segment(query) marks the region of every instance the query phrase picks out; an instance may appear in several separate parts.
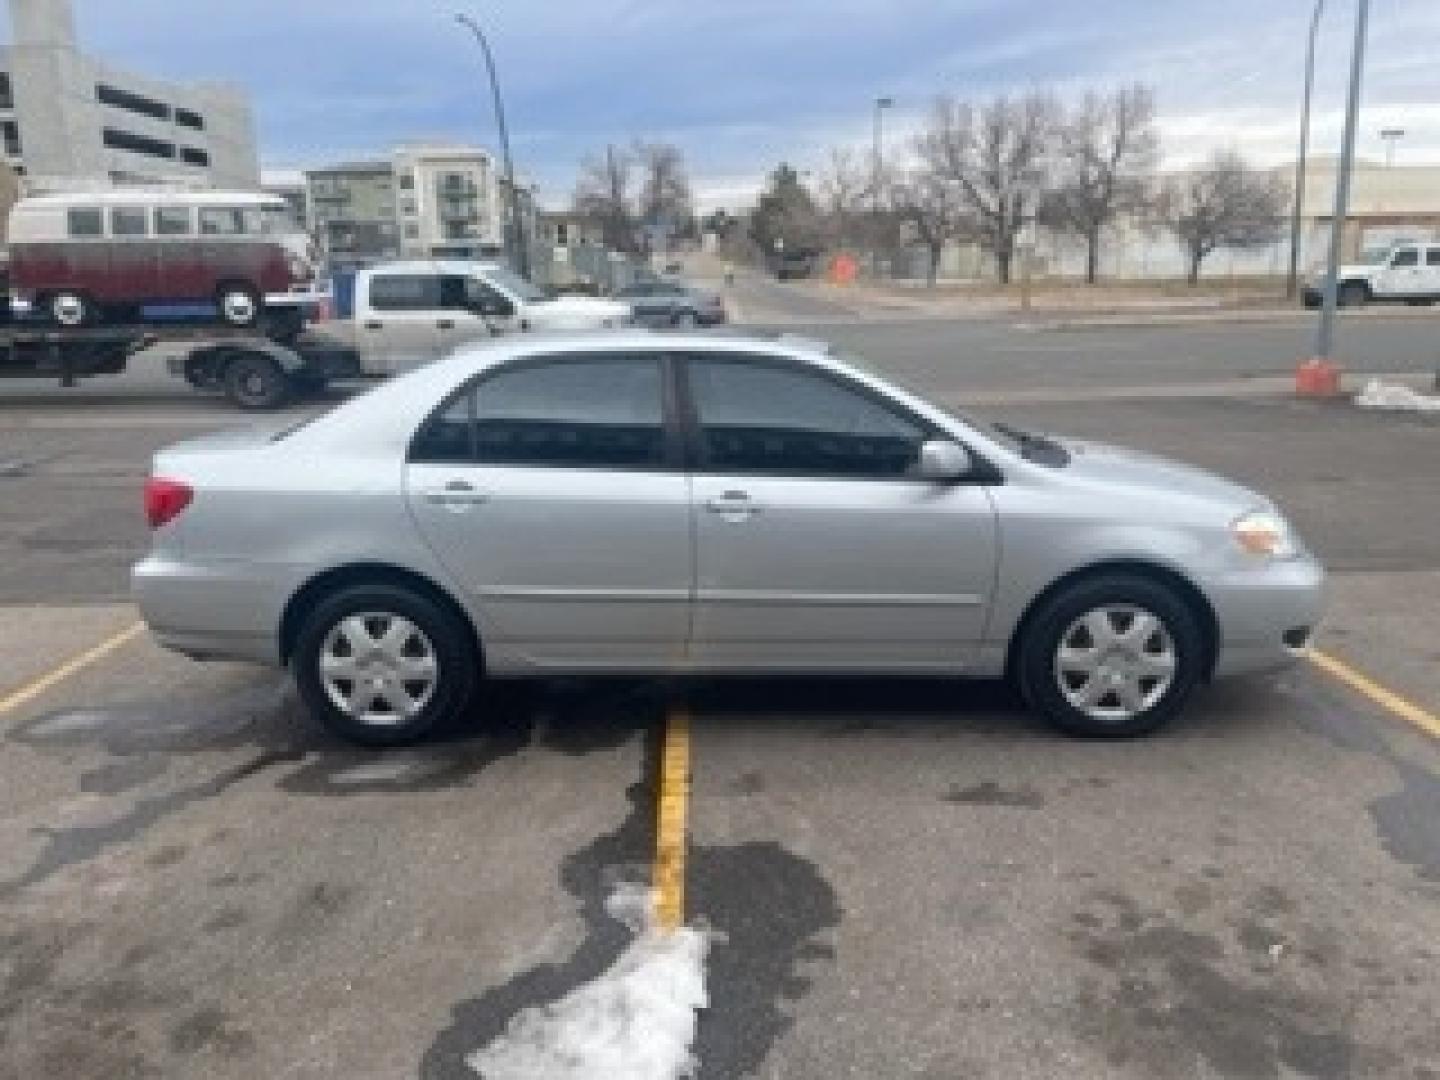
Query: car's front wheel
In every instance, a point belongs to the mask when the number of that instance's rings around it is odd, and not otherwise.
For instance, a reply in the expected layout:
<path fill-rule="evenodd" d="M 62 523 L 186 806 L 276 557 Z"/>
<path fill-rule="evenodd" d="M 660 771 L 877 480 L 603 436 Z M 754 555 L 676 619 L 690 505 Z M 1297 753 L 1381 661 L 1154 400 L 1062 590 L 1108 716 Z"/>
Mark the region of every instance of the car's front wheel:
<path fill-rule="evenodd" d="M 478 677 L 478 659 L 469 628 L 452 612 L 421 592 L 386 584 L 346 588 L 319 603 L 304 623 L 297 640 L 291 664 L 298 688 L 309 710 L 331 732 L 349 741 L 375 746 L 394 746 L 415 742 L 457 717 L 471 701 Z"/>
<path fill-rule="evenodd" d="M 1132 737 L 1153 732 L 1179 712 L 1202 674 L 1204 661 L 1204 635 L 1199 621 L 1185 600 L 1171 588 L 1147 577 L 1120 573 L 1084 578 L 1068 585 L 1046 600 L 1028 621 L 1018 652 L 1015 670 L 1021 691 L 1031 706 L 1064 732 L 1085 737 Z"/>

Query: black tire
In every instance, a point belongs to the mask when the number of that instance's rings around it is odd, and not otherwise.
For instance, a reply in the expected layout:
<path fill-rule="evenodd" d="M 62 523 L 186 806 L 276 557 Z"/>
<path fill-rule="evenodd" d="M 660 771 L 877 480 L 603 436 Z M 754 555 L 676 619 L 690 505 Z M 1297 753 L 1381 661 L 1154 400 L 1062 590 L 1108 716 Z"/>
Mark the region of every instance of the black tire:
<path fill-rule="evenodd" d="M 71 290 L 63 290 L 50 295 L 46 300 L 46 312 L 51 322 L 58 326 L 69 328 L 77 328 L 95 323 L 97 316 L 97 310 L 94 304 L 85 294 Z"/>
<path fill-rule="evenodd" d="M 311 714 L 329 731 L 341 739 L 367 746 L 397 746 L 416 743 L 459 718 L 473 700 L 480 673 L 480 662 L 470 630 L 455 614 L 423 593 L 396 585 L 381 583 L 348 587 L 320 601 L 309 614 L 299 632 L 290 665 L 301 697 Z M 320 655 L 331 633 L 348 617 L 363 613 L 386 613 L 407 619 L 426 637 L 432 650 L 438 676 L 428 700 L 414 716 L 386 724 L 365 723 L 340 708 L 327 691 L 320 673 Z"/>
<path fill-rule="evenodd" d="M 1199 619 L 1184 598 L 1163 583 L 1138 574 L 1108 573 L 1080 579 L 1054 593 L 1028 618 L 1017 646 L 1014 674 L 1020 690 L 1029 705 L 1056 728 L 1073 736 L 1092 738 L 1128 738 L 1150 734 L 1172 719 L 1182 708 L 1204 672 L 1205 638 Z M 1056 659 L 1065 633 L 1085 614 L 1110 605 L 1132 606 L 1156 616 L 1168 635 L 1175 661 L 1168 688 L 1147 708 L 1125 719 L 1096 718 L 1070 702 L 1062 690 Z"/>
<path fill-rule="evenodd" d="M 227 396 L 233 403 L 248 411 L 266 411 L 278 408 L 288 400 L 293 390 L 288 377 L 270 357 L 258 353 L 236 352 L 225 366 L 225 388 Z"/>
<path fill-rule="evenodd" d="M 210 356 L 192 356 L 185 359 L 183 370 L 184 377 L 187 383 L 197 390 L 210 391 L 220 390 L 224 388 L 222 369 Z"/>
<path fill-rule="evenodd" d="M 1370 301 L 1370 290 L 1363 282 L 1353 281 L 1343 283 L 1339 288 L 1337 303 L 1339 307 L 1363 307 Z"/>
<path fill-rule="evenodd" d="M 253 328 L 259 323 L 264 310 L 262 297 L 253 286 L 240 282 L 227 282 L 218 288 L 216 294 L 216 303 L 221 322 L 228 326 L 240 328 Z"/>

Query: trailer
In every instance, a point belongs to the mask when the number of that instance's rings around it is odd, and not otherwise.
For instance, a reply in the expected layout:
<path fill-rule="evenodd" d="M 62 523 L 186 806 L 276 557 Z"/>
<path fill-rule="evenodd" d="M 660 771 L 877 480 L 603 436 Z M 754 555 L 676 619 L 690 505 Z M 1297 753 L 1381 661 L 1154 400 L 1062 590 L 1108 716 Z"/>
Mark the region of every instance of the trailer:
<path fill-rule="evenodd" d="M 356 378 L 361 374 L 359 356 L 353 347 L 321 334 L 285 335 L 279 340 L 254 330 L 216 326 L 134 325 L 92 328 L 29 327 L 16 324 L 0 327 L 0 378 L 54 378 L 65 388 L 92 377 L 121 374 L 141 358 L 164 365 L 167 371 L 198 389 L 219 392 L 238 407 L 251 411 L 280 408 L 297 393 L 319 391 L 332 379 Z"/>

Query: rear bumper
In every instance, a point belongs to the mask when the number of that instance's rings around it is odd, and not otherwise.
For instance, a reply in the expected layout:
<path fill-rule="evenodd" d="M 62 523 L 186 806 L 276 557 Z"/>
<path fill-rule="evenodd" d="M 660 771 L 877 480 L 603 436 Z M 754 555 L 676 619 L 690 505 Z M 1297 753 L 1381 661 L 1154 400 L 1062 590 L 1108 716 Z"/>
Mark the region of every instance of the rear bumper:
<path fill-rule="evenodd" d="M 132 596 L 155 639 L 166 648 L 199 659 L 240 660 L 280 666 L 279 628 L 286 601 L 291 594 L 289 575 L 274 573 L 275 568 L 233 560 L 198 565 L 153 553 L 131 569 Z"/>
<path fill-rule="evenodd" d="M 1235 572 L 1204 583 L 1214 608 L 1219 626 L 1219 646 L 1214 673 L 1216 678 L 1278 670 L 1304 658 L 1324 608 L 1324 569 L 1310 557 L 1272 562 L 1262 567 Z"/>

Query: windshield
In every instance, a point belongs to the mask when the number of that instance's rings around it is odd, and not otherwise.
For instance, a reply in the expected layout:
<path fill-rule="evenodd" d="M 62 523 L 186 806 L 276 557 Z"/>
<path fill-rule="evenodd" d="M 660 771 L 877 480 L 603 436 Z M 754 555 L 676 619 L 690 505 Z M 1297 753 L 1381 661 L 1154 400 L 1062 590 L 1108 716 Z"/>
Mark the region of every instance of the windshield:
<path fill-rule="evenodd" d="M 495 284 L 524 302 L 529 303 L 542 302 L 551 299 L 549 295 L 532 283 L 507 268 L 497 265 L 487 265 L 486 276 Z"/>
<path fill-rule="evenodd" d="M 1368 249 L 1361 253 L 1359 262 L 1365 265 L 1379 265 L 1385 263 L 1388 259 L 1392 249 L 1388 248 L 1375 248 Z"/>

